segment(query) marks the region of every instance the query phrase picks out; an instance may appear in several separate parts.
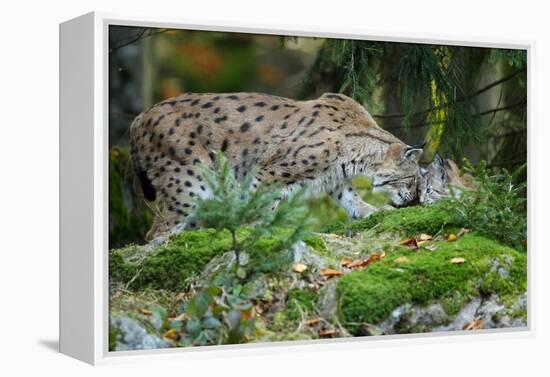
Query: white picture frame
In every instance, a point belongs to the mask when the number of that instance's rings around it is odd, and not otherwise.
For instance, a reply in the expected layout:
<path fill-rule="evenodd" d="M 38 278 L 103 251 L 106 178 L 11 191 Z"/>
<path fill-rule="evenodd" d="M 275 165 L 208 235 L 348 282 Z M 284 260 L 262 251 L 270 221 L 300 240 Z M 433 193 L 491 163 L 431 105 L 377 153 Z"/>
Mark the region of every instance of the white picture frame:
<path fill-rule="evenodd" d="M 364 30 L 355 30 L 343 28 L 324 30 L 309 26 L 266 25 L 223 23 L 207 25 L 199 21 L 143 17 L 93 12 L 60 24 L 60 340 L 60 352 L 91 364 L 107 364 L 152 359 L 170 359 L 224 357 L 245 353 L 252 355 L 372 347 L 414 342 L 419 343 L 470 341 L 480 338 L 506 338 L 529 337 L 534 336 L 533 281 L 533 251 L 529 247 L 528 256 L 528 327 L 498 330 L 483 330 L 464 337 L 462 332 L 318 340 L 154 350 L 108 352 L 108 113 L 108 25 L 120 25 L 285 35 L 367 39 L 388 41 L 526 49 L 528 56 L 528 96 L 531 97 L 533 53 L 535 46 L 533 41 L 473 39 L 463 39 L 452 36 L 431 36 L 418 33 L 368 33 Z M 532 109 L 528 102 L 528 163 L 531 163 L 533 134 L 531 125 Z"/>

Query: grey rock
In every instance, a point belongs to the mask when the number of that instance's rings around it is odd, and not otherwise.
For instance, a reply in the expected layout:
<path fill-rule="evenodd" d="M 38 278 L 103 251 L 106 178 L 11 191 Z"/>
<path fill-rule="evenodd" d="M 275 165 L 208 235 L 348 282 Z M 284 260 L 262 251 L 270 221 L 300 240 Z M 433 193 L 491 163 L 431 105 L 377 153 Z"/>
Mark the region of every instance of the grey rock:
<path fill-rule="evenodd" d="M 115 351 L 142 350 L 164 348 L 169 347 L 168 343 L 157 336 L 150 334 L 136 321 L 130 318 L 122 316 L 113 316 L 110 322 L 112 327 L 116 328 L 118 333 L 116 341 Z"/>
<path fill-rule="evenodd" d="M 331 321 L 337 316 L 337 296 L 336 287 L 337 283 L 334 279 L 326 283 L 324 287 L 320 289 L 317 301 L 317 308 L 321 317 L 325 318 L 326 320 Z"/>
<path fill-rule="evenodd" d="M 302 263 L 306 265 L 311 269 L 319 269 L 327 267 L 328 261 L 324 258 L 315 253 L 315 250 L 308 246 L 302 241 L 298 241 L 291 247 L 290 252 L 294 263 Z"/>

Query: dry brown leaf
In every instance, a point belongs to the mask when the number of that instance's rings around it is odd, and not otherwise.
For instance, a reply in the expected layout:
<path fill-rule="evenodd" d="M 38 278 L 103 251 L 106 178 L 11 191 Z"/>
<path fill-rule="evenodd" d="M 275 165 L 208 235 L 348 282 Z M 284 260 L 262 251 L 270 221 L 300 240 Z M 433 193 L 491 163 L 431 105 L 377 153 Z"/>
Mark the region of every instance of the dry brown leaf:
<path fill-rule="evenodd" d="M 353 261 L 345 266 L 351 269 L 354 268 L 365 267 L 372 263 L 377 262 L 381 259 L 381 255 L 378 253 L 373 253 L 373 254 L 368 257 L 369 258 L 360 259 Z"/>
<path fill-rule="evenodd" d="M 343 272 L 335 270 L 329 268 L 325 268 L 320 270 L 320 275 L 325 277 L 329 277 L 339 276 L 343 275 Z"/>
<path fill-rule="evenodd" d="M 418 244 L 416 238 L 412 237 L 414 238 L 410 238 L 400 241 L 399 244 L 402 245 L 407 246 L 414 249 L 418 249 Z"/>
<path fill-rule="evenodd" d="M 380 259 L 382 259 L 386 257 L 387 255 L 387 254 L 385 251 L 381 253 L 383 254 L 380 255 Z"/>
<path fill-rule="evenodd" d="M 424 245 L 430 241 L 424 240 L 426 241 L 417 241 L 417 245 L 420 247 Z"/>
<path fill-rule="evenodd" d="M 247 310 L 241 310 L 240 313 L 241 320 L 249 320 L 255 316 L 255 308 L 253 307 Z"/>
<path fill-rule="evenodd" d="M 423 241 L 428 241 L 433 239 L 434 238 L 430 235 L 422 233 L 419 237 L 418 240 Z"/>
<path fill-rule="evenodd" d="M 151 311 L 147 309 L 142 308 L 141 310 L 140 308 L 141 313 L 145 315 L 152 315 L 152 311 Z"/>
<path fill-rule="evenodd" d="M 466 262 L 466 260 L 462 257 L 455 257 L 450 260 L 451 265 L 452 264 L 462 264 Z"/>
<path fill-rule="evenodd" d="M 320 337 L 333 337 L 338 335 L 339 334 L 337 330 L 322 330 L 324 331 L 320 331 L 319 334 Z"/>
<path fill-rule="evenodd" d="M 165 338 L 173 340 L 177 340 L 179 337 L 179 335 L 176 329 L 171 329 L 167 331 L 162 335 Z"/>
<path fill-rule="evenodd" d="M 308 326 L 313 326 L 320 322 L 321 320 L 321 318 L 315 318 L 308 320 L 304 323 Z"/>
<path fill-rule="evenodd" d="M 394 262 L 399 264 L 404 263 L 408 263 L 409 261 L 409 260 L 406 256 L 402 256 L 397 258 L 394 260 Z"/>
<path fill-rule="evenodd" d="M 465 325 L 463 329 L 468 331 L 471 330 L 477 330 L 482 329 L 484 322 L 484 321 L 480 319 L 469 322 Z"/>
<path fill-rule="evenodd" d="M 465 228 L 461 228 L 457 235 L 458 238 L 469 232 L 470 232 L 470 230 Z"/>
<path fill-rule="evenodd" d="M 296 263 L 292 268 L 292 271 L 297 273 L 301 273 L 307 270 L 308 267 L 304 264 L 300 263 Z"/>
<path fill-rule="evenodd" d="M 353 262 L 353 259 L 352 259 L 348 257 L 343 257 L 340 262 L 340 265 L 346 267 L 351 263 Z"/>
<path fill-rule="evenodd" d="M 451 241 L 449 242 L 456 241 L 458 239 L 457 235 L 453 234 L 449 234 L 447 237 L 447 241 Z"/>

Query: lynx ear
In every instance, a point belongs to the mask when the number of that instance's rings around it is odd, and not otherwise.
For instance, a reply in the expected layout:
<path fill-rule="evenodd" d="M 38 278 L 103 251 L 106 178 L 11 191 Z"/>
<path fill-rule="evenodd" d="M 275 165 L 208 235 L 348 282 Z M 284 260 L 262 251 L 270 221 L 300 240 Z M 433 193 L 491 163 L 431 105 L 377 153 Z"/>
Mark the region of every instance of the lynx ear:
<path fill-rule="evenodd" d="M 419 162 L 423 152 L 423 148 L 422 148 L 407 146 L 404 151 L 403 154 L 403 160 L 407 160 L 414 163 L 418 164 L 418 162 Z"/>
<path fill-rule="evenodd" d="M 445 163 L 444 161 L 439 154 L 436 154 L 434 158 L 434 159 L 430 165 L 430 170 L 432 170 L 436 176 L 437 176 L 443 181 L 445 181 L 446 177 Z"/>

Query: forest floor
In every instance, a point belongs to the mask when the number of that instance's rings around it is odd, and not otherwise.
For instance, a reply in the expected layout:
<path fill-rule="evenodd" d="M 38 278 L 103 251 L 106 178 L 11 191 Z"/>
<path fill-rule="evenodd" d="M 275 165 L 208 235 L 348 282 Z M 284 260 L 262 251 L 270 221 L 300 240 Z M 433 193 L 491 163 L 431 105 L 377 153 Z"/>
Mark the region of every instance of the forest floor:
<path fill-rule="evenodd" d="M 166 243 L 156 246 L 133 245 L 110 251 L 110 350 L 125 350 L 245 342 L 264 342 L 290 340 L 515 327 L 525 327 L 527 323 L 527 256 L 525 251 L 511 248 L 463 226 L 450 217 L 443 207 L 436 204 L 381 212 L 367 219 L 327 226 L 323 232 L 313 233 L 286 252 L 275 255 L 269 252 L 277 237 L 263 240 L 263 255 L 240 256 L 249 264 L 246 274 L 233 279 L 230 288 L 217 288 L 219 281 L 234 276 L 234 258 L 229 234 L 208 229 L 183 232 L 171 237 Z"/>

